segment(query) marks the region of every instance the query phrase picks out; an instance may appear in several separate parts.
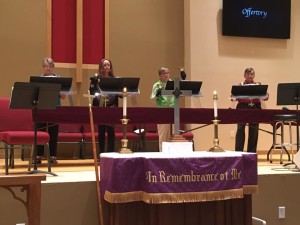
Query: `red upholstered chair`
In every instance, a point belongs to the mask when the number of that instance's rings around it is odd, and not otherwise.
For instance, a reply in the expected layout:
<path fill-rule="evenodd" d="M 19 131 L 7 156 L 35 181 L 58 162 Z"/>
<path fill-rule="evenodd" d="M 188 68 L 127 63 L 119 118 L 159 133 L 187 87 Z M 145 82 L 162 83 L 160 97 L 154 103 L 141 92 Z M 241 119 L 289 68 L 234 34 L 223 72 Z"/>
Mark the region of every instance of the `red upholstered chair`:
<path fill-rule="evenodd" d="M 8 150 L 11 150 L 13 156 L 13 150 L 19 146 L 27 145 L 31 145 L 33 149 L 34 141 L 34 126 L 32 118 L 32 111 L 27 109 L 10 109 L 9 106 L 10 99 L 6 98 L 0 98 L 0 135 L 1 141 L 4 145 L 5 153 L 5 174 L 8 175 Z M 46 145 L 48 161 L 48 171 L 51 172 L 51 168 L 49 158 L 49 149 L 48 144 L 49 140 L 49 136 L 47 132 L 43 132 L 37 131 L 37 144 L 42 145 Z"/>
<path fill-rule="evenodd" d="M 90 124 L 83 124 L 83 129 L 84 141 L 87 142 L 92 142 L 92 136 Z M 98 142 L 98 125 L 96 124 L 94 124 L 94 131 L 95 141 Z"/>
<path fill-rule="evenodd" d="M 79 145 L 79 156 L 82 160 L 85 151 L 84 150 L 84 146 L 83 141 L 84 143 L 83 125 L 79 124 L 67 124 L 61 123 L 59 124 L 58 143 L 63 144 L 78 143 Z"/>

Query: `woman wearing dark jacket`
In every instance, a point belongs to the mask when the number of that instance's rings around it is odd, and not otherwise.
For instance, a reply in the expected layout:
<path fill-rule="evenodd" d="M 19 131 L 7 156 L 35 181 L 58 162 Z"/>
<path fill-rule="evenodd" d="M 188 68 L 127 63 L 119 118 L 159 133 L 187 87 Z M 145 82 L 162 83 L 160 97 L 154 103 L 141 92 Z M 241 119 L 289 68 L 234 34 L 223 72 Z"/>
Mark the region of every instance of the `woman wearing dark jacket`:
<path fill-rule="evenodd" d="M 100 153 L 107 152 L 114 152 L 115 136 L 115 134 L 114 125 L 98 125 L 98 137 L 99 147 Z M 113 67 L 111 61 L 108 59 L 102 59 L 99 64 L 98 74 L 95 74 L 95 76 L 90 78 L 90 94 L 93 95 L 100 92 L 99 86 L 100 80 L 100 78 L 109 77 L 114 77 L 113 72 Z M 118 107 L 118 95 L 109 95 L 103 96 L 99 95 L 93 99 L 93 106 L 108 107 Z M 107 131 L 107 138 L 108 140 L 107 149 L 105 149 L 105 134 Z"/>

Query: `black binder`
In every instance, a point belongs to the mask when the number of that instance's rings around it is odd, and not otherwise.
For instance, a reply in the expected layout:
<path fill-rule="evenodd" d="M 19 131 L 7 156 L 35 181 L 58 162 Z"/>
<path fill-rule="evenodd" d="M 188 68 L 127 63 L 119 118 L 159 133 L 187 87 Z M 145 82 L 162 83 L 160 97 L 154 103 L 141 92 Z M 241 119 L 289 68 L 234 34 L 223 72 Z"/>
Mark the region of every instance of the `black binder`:
<path fill-rule="evenodd" d="M 268 85 L 233 85 L 231 91 L 232 97 L 239 98 L 257 98 L 262 97 L 267 95 L 267 93 Z"/>
<path fill-rule="evenodd" d="M 44 76 L 31 76 L 30 78 L 30 82 L 33 83 L 43 83 L 56 84 L 60 84 L 61 86 L 61 92 L 69 92 L 71 88 L 72 82 L 72 78 L 70 77 L 54 77 L 48 76 L 50 77 Z"/>
<path fill-rule="evenodd" d="M 202 81 L 189 81 L 185 80 L 183 81 L 179 81 L 179 87 L 180 91 L 192 91 L 192 96 L 202 96 L 201 92 L 200 91 L 202 85 Z M 167 81 L 166 85 L 165 90 L 174 90 L 174 81 Z"/>
<path fill-rule="evenodd" d="M 300 103 L 300 83 L 279 83 L 277 87 L 277 105 L 299 105 Z"/>
<path fill-rule="evenodd" d="M 57 104 L 57 100 L 59 96 L 59 92 L 61 88 L 60 84 L 33 83 L 20 82 L 15 82 L 12 91 L 10 103 L 10 108 L 21 109 L 52 109 L 56 108 Z"/>
<path fill-rule="evenodd" d="M 132 77 L 116 77 L 108 78 L 110 77 L 106 77 L 104 78 L 100 78 L 99 86 L 100 90 L 100 94 L 118 94 L 122 93 L 123 88 L 126 87 L 127 89 L 127 93 L 130 94 L 138 94 L 140 93 L 138 88 L 139 84 L 140 78 Z"/>

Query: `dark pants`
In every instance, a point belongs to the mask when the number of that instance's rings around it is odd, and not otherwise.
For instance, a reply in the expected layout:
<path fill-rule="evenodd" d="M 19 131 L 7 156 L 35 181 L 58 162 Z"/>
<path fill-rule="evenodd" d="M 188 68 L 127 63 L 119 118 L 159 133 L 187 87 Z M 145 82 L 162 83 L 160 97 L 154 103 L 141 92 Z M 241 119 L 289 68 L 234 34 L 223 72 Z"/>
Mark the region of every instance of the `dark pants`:
<path fill-rule="evenodd" d="M 248 125 L 248 139 L 247 152 L 256 152 L 257 148 L 258 137 L 259 125 L 258 123 L 251 123 L 249 124 Z M 235 142 L 235 150 L 238 151 L 242 151 L 244 150 L 245 138 L 245 128 L 246 124 L 244 123 L 239 123 L 237 126 L 237 130 Z M 260 103 L 256 103 L 256 104 L 252 106 L 246 103 L 238 103 L 237 108 L 238 109 L 261 109 L 261 105 Z"/>
<path fill-rule="evenodd" d="M 115 138 L 115 131 L 113 126 L 101 125 L 99 125 L 98 128 L 98 137 L 99 147 L 100 153 L 106 152 L 114 152 Z M 107 131 L 107 141 L 108 139 L 107 151 L 105 149 L 105 134 Z"/>
<path fill-rule="evenodd" d="M 58 124 L 48 124 L 48 127 L 46 123 L 40 123 L 38 124 L 37 125 L 37 130 L 40 131 L 47 131 L 48 129 L 48 133 L 50 137 L 49 144 L 50 156 L 56 156 L 57 154 L 57 142 L 58 138 L 59 126 Z M 38 145 L 37 148 L 37 156 L 43 156 L 44 154 L 44 145 Z"/>

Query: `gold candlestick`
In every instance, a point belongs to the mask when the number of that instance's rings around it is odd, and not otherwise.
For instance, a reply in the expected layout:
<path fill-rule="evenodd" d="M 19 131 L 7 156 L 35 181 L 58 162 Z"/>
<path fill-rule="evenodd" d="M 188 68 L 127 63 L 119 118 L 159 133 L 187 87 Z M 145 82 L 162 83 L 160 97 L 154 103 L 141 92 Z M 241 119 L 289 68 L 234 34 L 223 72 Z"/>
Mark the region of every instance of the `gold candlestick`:
<path fill-rule="evenodd" d="M 208 150 L 211 152 L 224 152 L 224 150 L 220 147 L 219 146 L 218 131 L 218 125 L 220 121 L 221 120 L 216 119 L 218 118 L 216 116 L 214 120 L 212 120 L 212 121 L 214 125 L 214 141 L 213 139 L 214 146 Z"/>
<path fill-rule="evenodd" d="M 129 119 L 126 118 L 126 116 L 123 116 L 123 119 L 121 119 L 122 123 L 123 134 L 123 138 L 121 140 L 122 147 L 121 148 L 120 153 L 126 153 L 124 154 L 131 153 L 133 152 L 128 148 L 128 140 L 126 136 L 127 130 L 127 126 Z"/>
<path fill-rule="evenodd" d="M 127 119 L 127 88 L 125 87 L 124 86 L 122 94 L 123 100 L 123 118 L 121 120 L 122 123 L 123 137 L 121 141 L 122 146 L 120 152 L 121 153 L 126 153 L 124 154 L 131 153 L 133 152 L 128 148 L 128 140 L 126 136 L 127 130 L 127 126 L 129 119 Z"/>
<path fill-rule="evenodd" d="M 219 147 L 218 130 L 218 125 L 220 121 L 219 119 L 218 121 L 218 117 L 217 102 L 218 98 L 217 93 L 217 91 L 214 91 L 213 93 L 214 109 L 214 120 L 212 120 L 212 121 L 214 125 L 214 141 L 213 139 L 214 146 L 208 150 L 211 152 L 224 152 L 224 150 L 220 147 Z"/>

